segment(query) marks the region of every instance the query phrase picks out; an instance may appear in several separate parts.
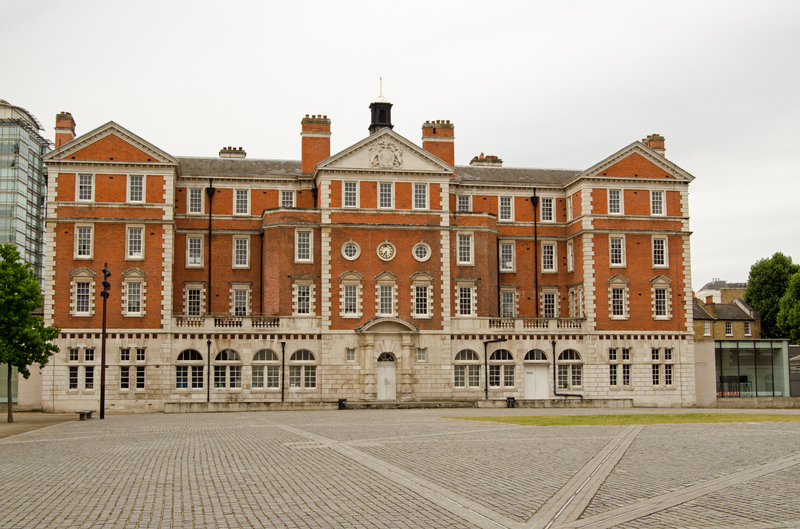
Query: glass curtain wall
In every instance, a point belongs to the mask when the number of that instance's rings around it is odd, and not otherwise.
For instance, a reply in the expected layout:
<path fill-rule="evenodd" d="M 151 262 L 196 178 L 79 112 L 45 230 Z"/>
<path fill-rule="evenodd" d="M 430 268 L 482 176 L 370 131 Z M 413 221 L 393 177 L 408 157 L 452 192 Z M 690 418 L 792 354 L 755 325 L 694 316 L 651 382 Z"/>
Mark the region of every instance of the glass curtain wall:
<path fill-rule="evenodd" d="M 788 341 L 751 340 L 745 341 L 715 341 L 715 348 L 717 383 L 717 397 L 789 397 Z"/>

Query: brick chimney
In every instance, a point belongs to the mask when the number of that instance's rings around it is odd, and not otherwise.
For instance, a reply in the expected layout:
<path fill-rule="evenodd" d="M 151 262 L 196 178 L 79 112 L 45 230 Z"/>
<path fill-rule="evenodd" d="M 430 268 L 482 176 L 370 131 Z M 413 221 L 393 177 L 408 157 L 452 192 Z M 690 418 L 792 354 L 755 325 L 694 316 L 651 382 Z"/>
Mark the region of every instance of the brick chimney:
<path fill-rule="evenodd" d="M 647 146 L 662 156 L 665 156 L 665 138 L 658 134 L 647 135 L 647 137 L 641 141 Z"/>
<path fill-rule="evenodd" d="M 326 115 L 305 115 L 301 122 L 302 128 L 301 134 L 302 140 L 302 152 L 301 167 L 302 173 L 311 173 L 316 165 L 320 162 L 330 157 L 330 126 L 331 122 Z"/>
<path fill-rule="evenodd" d="M 230 146 L 222 148 L 219 152 L 219 156 L 222 158 L 246 158 L 246 151 L 244 151 L 242 147 L 235 148 Z"/>
<path fill-rule="evenodd" d="M 422 148 L 454 167 L 454 125 L 448 120 L 437 120 L 435 121 L 427 121 L 422 126 Z"/>
<path fill-rule="evenodd" d="M 70 141 L 75 138 L 75 126 L 76 124 L 71 114 L 63 111 L 56 115 L 55 136 L 55 147 L 57 148 Z"/>

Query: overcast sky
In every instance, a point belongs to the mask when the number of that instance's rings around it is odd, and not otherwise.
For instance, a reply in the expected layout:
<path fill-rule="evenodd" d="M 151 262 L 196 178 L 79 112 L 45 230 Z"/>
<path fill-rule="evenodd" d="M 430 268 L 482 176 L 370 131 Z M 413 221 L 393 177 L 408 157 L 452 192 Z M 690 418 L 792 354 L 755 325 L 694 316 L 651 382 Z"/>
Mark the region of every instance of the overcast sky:
<path fill-rule="evenodd" d="M 56 112 L 71 111 L 81 135 L 111 120 L 176 156 L 216 156 L 222 146 L 243 147 L 251 158 L 300 159 L 300 121 L 305 114 L 326 114 L 332 121 L 332 154 L 366 137 L 370 103 L 379 93 L 378 77 L 383 77 L 383 94 L 393 103 L 394 131 L 419 144 L 424 120 L 449 119 L 456 127 L 456 165 L 465 165 L 480 152 L 501 156 L 506 167 L 585 169 L 650 133 L 665 135 L 668 158 L 696 177 L 690 188 L 692 279 L 695 290 L 714 278 L 745 282 L 752 263 L 780 251 L 800 262 L 800 2 L 794 1 L 441 2 L 425 1 L 376 2 L 98 1 L 0 1 L 0 46 L 4 51 L 0 97 L 37 115 L 51 141 Z"/>

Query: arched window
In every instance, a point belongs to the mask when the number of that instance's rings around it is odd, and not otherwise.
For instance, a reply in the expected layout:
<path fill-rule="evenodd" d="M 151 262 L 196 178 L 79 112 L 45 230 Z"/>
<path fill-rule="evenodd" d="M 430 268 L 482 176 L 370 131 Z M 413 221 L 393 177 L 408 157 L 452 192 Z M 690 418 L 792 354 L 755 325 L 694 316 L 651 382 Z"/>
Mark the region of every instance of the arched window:
<path fill-rule="evenodd" d="M 489 387 L 514 387 L 515 383 L 515 368 L 513 355 L 508 351 L 503 348 L 492 353 L 489 359 Z"/>
<path fill-rule="evenodd" d="M 560 353 L 557 362 L 557 384 L 559 388 L 582 387 L 582 360 L 580 355 L 576 350 L 568 349 Z"/>
<path fill-rule="evenodd" d="M 203 356 L 197 351 L 192 349 L 188 349 L 179 354 L 176 361 L 176 389 L 186 389 L 191 388 L 195 389 L 203 387 L 203 368 L 204 370 Z"/>
<path fill-rule="evenodd" d="M 526 362 L 530 362 L 547 361 L 548 359 L 546 354 L 543 350 L 535 349 L 530 351 L 525 355 L 524 360 Z"/>
<path fill-rule="evenodd" d="M 454 386 L 458 388 L 463 388 L 472 387 L 477 388 L 480 384 L 480 359 L 477 353 L 471 350 L 462 350 L 454 357 Z"/>
<path fill-rule="evenodd" d="M 237 352 L 231 349 L 226 349 L 217 354 L 214 360 L 214 388 L 241 388 L 241 377 L 242 371 L 241 358 Z"/>
<path fill-rule="evenodd" d="M 390 353 L 385 352 L 380 354 L 377 360 L 379 362 L 394 362 L 395 360 L 394 356 Z"/>
<path fill-rule="evenodd" d="M 289 387 L 292 389 L 312 389 L 317 387 L 316 372 L 316 359 L 313 353 L 307 350 L 301 349 L 292 354 L 289 361 Z"/>
<path fill-rule="evenodd" d="M 251 384 L 253 388 L 259 388 L 276 389 L 280 387 L 280 368 L 278 355 L 273 351 L 269 349 L 264 349 L 255 353 L 252 362 L 252 377 Z"/>

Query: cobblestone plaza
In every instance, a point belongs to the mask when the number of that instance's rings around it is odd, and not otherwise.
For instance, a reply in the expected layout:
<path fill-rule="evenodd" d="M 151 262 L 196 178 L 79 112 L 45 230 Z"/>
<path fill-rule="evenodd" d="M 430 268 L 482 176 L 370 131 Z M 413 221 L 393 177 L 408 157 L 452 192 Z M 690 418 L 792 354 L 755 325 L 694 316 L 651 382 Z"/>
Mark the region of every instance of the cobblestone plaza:
<path fill-rule="evenodd" d="M 530 410 L 483 410 L 422 410 L 108 415 L 105 420 L 73 421 L 0 440 L 0 528 L 60 527 L 183 528 L 295 527 L 610 528 L 787 528 L 800 526 L 800 422 L 666 425 L 533 427 L 455 420 L 447 417 L 528 414 Z M 616 413 L 612 410 L 579 411 L 585 413 Z"/>

